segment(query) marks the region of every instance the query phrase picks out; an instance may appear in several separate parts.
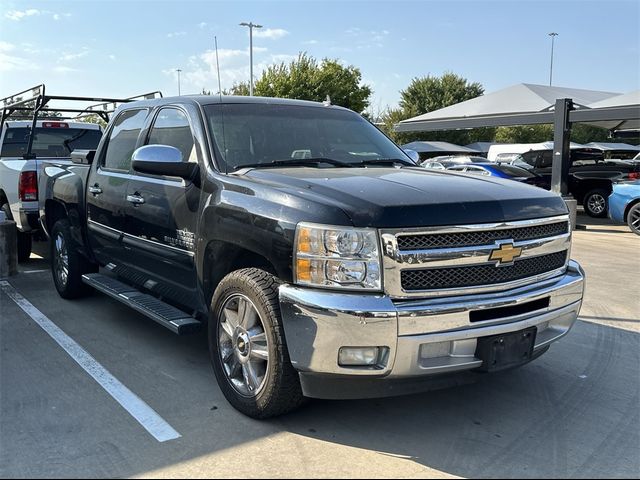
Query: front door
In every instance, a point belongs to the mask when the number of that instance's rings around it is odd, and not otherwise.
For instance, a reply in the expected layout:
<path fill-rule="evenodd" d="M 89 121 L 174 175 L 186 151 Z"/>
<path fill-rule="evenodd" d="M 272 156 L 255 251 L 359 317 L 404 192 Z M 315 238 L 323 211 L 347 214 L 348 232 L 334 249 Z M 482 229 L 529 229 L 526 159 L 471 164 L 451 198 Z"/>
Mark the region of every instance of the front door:
<path fill-rule="evenodd" d="M 197 292 L 197 275 L 194 261 L 196 236 L 201 190 L 192 182 L 178 178 L 144 174 L 135 172 L 129 183 L 127 191 L 128 206 L 124 240 L 130 270 L 133 274 L 131 279 L 161 297 L 170 299 L 183 306 L 195 308 L 199 299 Z M 168 145 L 179 149 L 185 162 L 198 162 L 192 131 L 186 111 L 175 107 L 164 107 L 157 112 L 147 136 L 145 145 Z"/>
<path fill-rule="evenodd" d="M 121 241 L 125 227 L 126 211 L 128 207 L 126 196 L 130 176 L 131 156 L 137 145 L 139 136 L 148 114 L 147 108 L 122 111 L 115 120 L 113 126 L 103 141 L 106 142 L 101 149 L 100 157 L 95 160 L 87 181 L 86 194 L 89 236 L 92 251 L 100 263 L 119 265 L 122 260 L 122 248 Z"/>

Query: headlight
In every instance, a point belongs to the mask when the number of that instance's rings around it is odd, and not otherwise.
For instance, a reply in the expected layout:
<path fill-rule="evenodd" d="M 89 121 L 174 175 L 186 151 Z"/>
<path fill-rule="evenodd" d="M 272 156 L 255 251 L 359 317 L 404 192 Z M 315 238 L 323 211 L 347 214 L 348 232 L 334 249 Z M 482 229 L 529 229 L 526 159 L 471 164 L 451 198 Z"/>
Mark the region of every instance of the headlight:
<path fill-rule="evenodd" d="M 375 229 L 362 229 L 346 227 L 338 227 L 301 223 L 297 227 L 295 244 L 294 267 L 294 277 L 297 284 L 313 286 L 354 289 L 381 290 L 380 258 L 377 233 Z"/>

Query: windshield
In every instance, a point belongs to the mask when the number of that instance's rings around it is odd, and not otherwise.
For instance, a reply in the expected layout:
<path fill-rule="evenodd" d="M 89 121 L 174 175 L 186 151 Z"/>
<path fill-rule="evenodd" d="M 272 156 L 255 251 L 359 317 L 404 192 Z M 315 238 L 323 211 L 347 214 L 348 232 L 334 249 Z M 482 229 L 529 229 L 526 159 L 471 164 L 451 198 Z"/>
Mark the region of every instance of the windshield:
<path fill-rule="evenodd" d="M 356 164 L 369 161 L 397 159 L 408 164 L 414 164 L 400 148 L 395 145 L 376 128 L 356 113 L 333 108 L 264 104 L 223 104 L 205 106 L 204 108 L 217 148 L 217 155 L 221 162 L 221 170 L 232 171 L 247 166 L 257 166 L 289 161 L 293 166 L 304 166 L 307 160 L 311 166 L 313 159 L 324 159 L 338 163 Z"/>
<path fill-rule="evenodd" d="M 69 157 L 73 149 L 83 149 L 96 150 L 102 135 L 101 131 L 94 129 L 62 128 L 53 128 L 37 127 L 35 131 L 32 149 L 32 153 L 39 157 Z M 7 129 L 2 145 L 0 156 L 5 157 L 21 157 L 26 153 L 28 146 L 30 127 L 12 127 Z"/>

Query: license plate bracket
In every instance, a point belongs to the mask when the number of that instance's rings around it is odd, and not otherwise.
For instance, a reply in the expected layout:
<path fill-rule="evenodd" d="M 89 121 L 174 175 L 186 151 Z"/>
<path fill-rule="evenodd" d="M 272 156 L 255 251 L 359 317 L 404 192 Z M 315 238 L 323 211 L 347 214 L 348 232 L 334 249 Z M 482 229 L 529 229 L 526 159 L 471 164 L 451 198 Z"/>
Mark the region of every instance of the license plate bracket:
<path fill-rule="evenodd" d="M 478 370 L 482 371 L 491 372 L 511 368 L 526 363 L 531 360 L 537 332 L 537 327 L 531 327 L 520 331 L 486 337 L 478 338 L 475 356 L 484 362 Z"/>

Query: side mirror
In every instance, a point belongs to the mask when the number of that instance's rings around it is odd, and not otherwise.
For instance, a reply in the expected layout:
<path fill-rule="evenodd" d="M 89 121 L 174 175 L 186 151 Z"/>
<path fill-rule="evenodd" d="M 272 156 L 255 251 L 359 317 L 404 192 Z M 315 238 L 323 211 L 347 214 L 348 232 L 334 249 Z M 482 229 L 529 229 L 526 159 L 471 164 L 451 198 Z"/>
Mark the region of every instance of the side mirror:
<path fill-rule="evenodd" d="M 80 164 L 91 165 L 93 162 L 95 156 L 96 150 L 84 150 L 78 149 L 72 151 L 70 155 L 71 161 L 76 164 Z"/>
<path fill-rule="evenodd" d="M 414 150 L 410 149 L 404 149 L 403 152 L 417 164 L 421 163 L 420 162 L 420 157 L 418 152 Z"/>
<path fill-rule="evenodd" d="M 181 151 L 174 147 L 166 145 L 146 145 L 135 150 L 132 156 L 132 164 L 133 170 L 142 173 L 157 175 L 176 177 L 187 179 L 193 179 L 197 174 L 199 167 L 197 163 L 184 162 Z"/>

